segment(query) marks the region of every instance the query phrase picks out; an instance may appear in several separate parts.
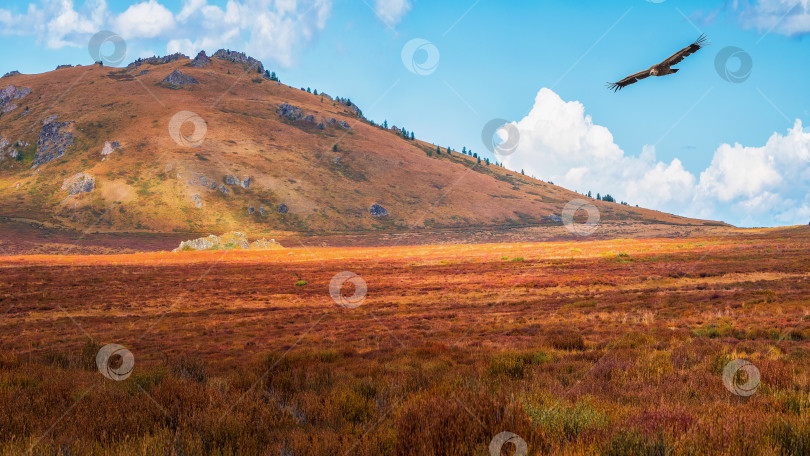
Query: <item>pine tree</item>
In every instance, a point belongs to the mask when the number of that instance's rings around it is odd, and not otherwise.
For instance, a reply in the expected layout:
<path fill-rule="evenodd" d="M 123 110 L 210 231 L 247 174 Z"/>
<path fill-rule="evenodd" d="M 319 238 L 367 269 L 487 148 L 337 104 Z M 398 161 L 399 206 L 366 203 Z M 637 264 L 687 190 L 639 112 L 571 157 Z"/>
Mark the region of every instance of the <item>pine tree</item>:
<path fill-rule="evenodd" d="M 441 155 L 441 149 L 438 145 L 437 148 L 436 152 L 438 154 L 436 155 Z"/>
<path fill-rule="evenodd" d="M 466 155 L 467 153 L 466 146 L 464 146 L 462 150 L 462 153 Z"/>
<path fill-rule="evenodd" d="M 384 120 L 383 124 L 383 128 L 388 129 L 388 124 L 387 120 Z"/>
<path fill-rule="evenodd" d="M 307 91 L 308 93 L 312 93 L 310 88 L 308 86 Z"/>
<path fill-rule="evenodd" d="M 451 155 L 451 150 L 448 146 L 446 150 L 446 151 L 448 155 Z"/>
<path fill-rule="evenodd" d="M 413 140 L 415 139 L 414 133 L 412 131 L 410 134 L 410 139 Z"/>
<path fill-rule="evenodd" d="M 596 199 L 601 201 L 601 196 L 598 192 L 597 195 Z"/>
<path fill-rule="evenodd" d="M 318 92 L 316 88 L 313 92 L 314 95 L 318 95 Z"/>
<path fill-rule="evenodd" d="M 332 148 L 333 151 L 336 152 L 338 151 L 338 147 L 337 143 L 335 143 Z"/>

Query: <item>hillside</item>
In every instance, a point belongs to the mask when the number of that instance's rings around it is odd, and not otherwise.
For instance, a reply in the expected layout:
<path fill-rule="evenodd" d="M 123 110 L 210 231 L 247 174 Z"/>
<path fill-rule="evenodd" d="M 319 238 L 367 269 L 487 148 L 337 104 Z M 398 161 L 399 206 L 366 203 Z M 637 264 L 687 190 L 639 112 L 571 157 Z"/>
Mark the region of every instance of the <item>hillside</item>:
<path fill-rule="evenodd" d="M 260 62 L 222 50 L 209 59 L 174 56 L 139 61 L 121 69 L 97 65 L 69 67 L 38 75 L 13 74 L 0 78 L 0 146 L 0 214 L 5 220 L 34 221 L 49 228 L 96 232 L 203 233 L 239 230 L 251 233 L 328 233 L 401 232 L 417 229 L 462 229 L 473 227 L 561 226 L 548 216 L 560 214 L 565 203 L 582 195 L 482 162 L 458 153 L 435 155 L 436 145 L 406 139 L 365 120 L 357 107 L 267 79 Z M 714 226 L 721 225 L 608 202 L 592 201 L 600 209 L 602 223 L 626 226 L 649 225 Z M 182 145 L 196 140 L 193 122 L 185 122 L 175 140 L 170 130 L 180 124 L 174 116 L 183 111 L 197 114 L 205 123 L 206 132 L 198 148 Z"/>

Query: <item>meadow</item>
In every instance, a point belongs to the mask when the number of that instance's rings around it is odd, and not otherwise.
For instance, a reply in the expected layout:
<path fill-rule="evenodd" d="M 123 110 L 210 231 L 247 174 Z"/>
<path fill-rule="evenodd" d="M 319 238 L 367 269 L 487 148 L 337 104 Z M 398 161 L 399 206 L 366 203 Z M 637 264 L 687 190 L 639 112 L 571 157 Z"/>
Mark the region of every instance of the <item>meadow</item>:
<path fill-rule="evenodd" d="M 96 256 L 0 256 L 0 454 L 67 455 L 490 455 L 493 438 L 506 431 L 513 438 L 499 449 L 506 456 L 525 446 L 528 455 L 795 455 L 810 454 L 810 305 L 808 277 L 810 228 L 802 227 L 706 237 L 464 245 L 336 248 L 292 248 L 268 252 L 144 253 Z M 106 344 L 120 344 L 133 355 L 134 367 L 119 379 L 99 369 L 96 358 Z M 356 274 L 368 288 L 364 294 L 359 280 L 345 282 L 335 300 L 333 277 L 344 270 Z M 751 362 L 760 379 L 749 370 L 723 375 L 737 358 Z M 109 368 L 118 373 L 127 359 L 113 356 Z"/>

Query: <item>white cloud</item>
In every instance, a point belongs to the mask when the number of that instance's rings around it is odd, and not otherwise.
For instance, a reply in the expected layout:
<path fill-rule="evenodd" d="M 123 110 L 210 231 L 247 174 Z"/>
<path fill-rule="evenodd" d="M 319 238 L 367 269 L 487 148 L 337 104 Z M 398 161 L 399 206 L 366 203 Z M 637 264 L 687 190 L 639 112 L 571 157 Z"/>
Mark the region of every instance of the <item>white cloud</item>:
<path fill-rule="evenodd" d="M 810 33 L 810 0 L 759 0 L 752 6 L 745 4 L 740 12 L 740 17 L 744 26 L 758 29 L 765 32 L 772 31 L 786 35 L 793 35 Z"/>
<path fill-rule="evenodd" d="M 375 0 L 374 8 L 377 15 L 383 22 L 392 27 L 399 23 L 406 13 L 410 10 L 411 6 L 409 0 Z"/>
<path fill-rule="evenodd" d="M 613 136 L 607 128 L 594 124 L 580 102 L 564 102 L 555 92 L 544 88 L 537 95 L 533 109 L 526 117 L 515 123 L 520 133 L 520 143 L 517 152 L 504 158 L 504 165 L 512 169 L 523 169 L 529 174 L 581 192 L 608 193 L 618 199 L 642 206 L 695 217 L 718 219 L 743 226 L 767 226 L 808 223 L 810 217 L 810 133 L 805 133 L 800 120 L 784 135 L 775 132 L 763 147 L 722 144 L 718 147 L 711 163 L 698 177 L 686 170 L 677 158 L 668 163 L 656 161 L 654 147 L 646 146 L 639 156 L 628 156 L 613 142 Z"/>
<path fill-rule="evenodd" d="M 0 35 L 32 35 L 49 48 L 85 47 L 95 32 L 107 29 L 122 36 L 127 42 L 131 55 L 141 55 L 143 50 L 166 47 L 167 54 L 179 51 L 190 55 L 204 49 L 210 52 L 222 48 L 240 50 L 260 59 L 270 59 L 273 63 L 288 67 L 294 64 L 299 51 L 323 30 L 331 13 L 332 0 L 228 0 L 223 7 L 209 4 L 209 0 L 183 0 L 181 9 L 175 13 L 165 6 L 166 0 L 138 0 L 117 16 L 108 10 L 106 0 L 85 0 L 78 9 L 73 0 L 39 0 L 38 4 L 31 3 L 25 13 L 16 14 L 0 7 Z"/>
<path fill-rule="evenodd" d="M 115 31 L 125 39 L 138 38 L 153 38 L 163 34 L 175 28 L 175 21 L 173 13 L 164 6 L 158 3 L 154 0 L 147 1 L 138 3 L 131 6 L 117 17 L 114 22 L 115 26 Z"/>

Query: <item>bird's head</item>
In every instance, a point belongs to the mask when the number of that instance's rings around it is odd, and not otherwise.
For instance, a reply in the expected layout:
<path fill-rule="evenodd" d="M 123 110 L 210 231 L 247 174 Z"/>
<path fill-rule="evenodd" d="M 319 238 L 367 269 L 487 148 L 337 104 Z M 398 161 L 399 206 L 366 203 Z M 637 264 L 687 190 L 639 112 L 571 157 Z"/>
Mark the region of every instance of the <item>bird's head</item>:
<path fill-rule="evenodd" d="M 656 71 L 658 70 L 654 68 L 650 70 L 650 75 L 653 76 L 657 76 L 658 71 Z"/>

